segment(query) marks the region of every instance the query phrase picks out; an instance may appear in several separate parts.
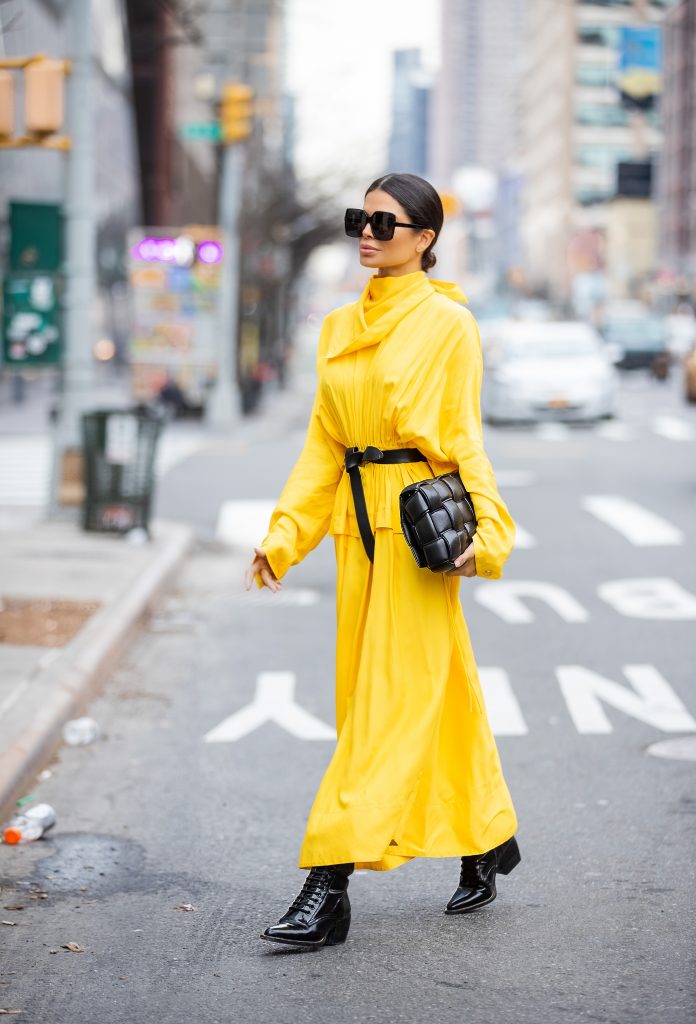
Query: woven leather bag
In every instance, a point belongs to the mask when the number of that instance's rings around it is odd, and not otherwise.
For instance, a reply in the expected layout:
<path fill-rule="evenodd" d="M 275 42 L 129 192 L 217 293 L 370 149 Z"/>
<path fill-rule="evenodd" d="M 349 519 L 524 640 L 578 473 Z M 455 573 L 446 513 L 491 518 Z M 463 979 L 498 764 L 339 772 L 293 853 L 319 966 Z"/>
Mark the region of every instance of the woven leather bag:
<path fill-rule="evenodd" d="M 426 567 L 435 572 L 444 572 L 455 568 L 454 560 L 462 554 L 471 543 L 477 524 L 473 503 L 457 471 L 408 484 L 399 494 L 401 526 L 406 540 L 420 568 Z"/>

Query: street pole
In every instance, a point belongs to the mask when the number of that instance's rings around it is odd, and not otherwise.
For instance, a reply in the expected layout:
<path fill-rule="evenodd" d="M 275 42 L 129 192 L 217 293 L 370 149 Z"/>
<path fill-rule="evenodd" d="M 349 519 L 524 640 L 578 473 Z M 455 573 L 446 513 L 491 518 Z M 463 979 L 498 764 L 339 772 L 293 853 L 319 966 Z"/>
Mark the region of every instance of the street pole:
<path fill-rule="evenodd" d="M 224 239 L 224 250 L 218 306 L 217 338 L 218 374 L 206 406 L 206 420 L 215 429 L 232 430 L 241 420 L 241 403 L 236 371 L 238 340 L 240 269 L 239 218 L 241 205 L 243 166 L 243 147 L 238 145 L 223 145 L 219 181 L 218 218 Z M 241 74 L 246 0 L 208 0 L 205 19 L 206 33 L 207 66 L 214 79 L 216 97 L 220 97 L 225 80 L 238 80 Z"/>
<path fill-rule="evenodd" d="M 241 417 L 240 395 L 237 380 L 236 356 L 238 343 L 240 264 L 239 216 L 240 212 L 244 156 L 243 146 L 237 145 L 228 145 L 223 148 L 220 181 L 219 223 L 223 230 L 224 250 L 221 271 L 221 284 L 218 302 L 217 348 L 218 352 L 218 375 L 206 407 L 208 424 L 217 429 L 228 430 L 238 425 Z"/>
<path fill-rule="evenodd" d="M 66 287 L 64 299 L 64 357 L 62 387 L 55 433 L 49 515 L 61 514 L 59 498 L 64 452 L 81 448 L 81 414 L 91 405 L 94 380 L 91 329 L 95 284 L 96 241 L 95 220 L 95 188 L 92 51 L 92 0 L 69 0 L 67 37 L 71 46 L 72 71 L 67 84 L 67 113 L 71 148 L 66 156 L 65 203 Z"/>

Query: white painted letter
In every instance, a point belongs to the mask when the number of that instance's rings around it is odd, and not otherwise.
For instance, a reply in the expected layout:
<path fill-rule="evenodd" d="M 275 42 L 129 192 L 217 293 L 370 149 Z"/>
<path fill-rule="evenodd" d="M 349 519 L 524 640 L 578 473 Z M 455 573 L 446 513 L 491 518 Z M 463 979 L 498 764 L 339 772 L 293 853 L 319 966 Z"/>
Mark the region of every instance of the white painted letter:
<path fill-rule="evenodd" d="M 622 670 L 633 686 L 632 690 L 581 666 L 558 666 L 556 671 L 567 706 L 578 732 L 599 734 L 612 732 L 613 728 L 601 705 L 602 701 L 630 716 L 666 732 L 696 731 L 696 722 L 686 709 L 667 682 L 652 665 L 625 665 Z"/>
<path fill-rule="evenodd" d="M 336 731 L 295 703 L 294 698 L 295 674 L 291 672 L 265 672 L 258 675 L 256 694 L 252 702 L 224 720 L 204 736 L 204 742 L 230 742 L 238 740 L 269 721 L 273 721 L 298 738 L 308 740 L 323 740 L 336 739 Z"/>
<path fill-rule="evenodd" d="M 621 580 L 607 581 L 597 588 L 599 596 L 621 614 L 630 617 L 660 620 L 696 620 L 696 597 L 686 590 L 677 582 L 669 578 L 635 578 Z"/>
<path fill-rule="evenodd" d="M 520 596 L 532 597 L 545 601 L 565 622 L 585 622 L 589 617 L 587 611 L 566 591 L 560 587 L 545 582 L 512 580 L 480 585 L 474 590 L 475 600 L 497 614 L 505 621 L 511 623 L 528 623 L 534 621 L 534 614 L 519 600 Z"/>
<path fill-rule="evenodd" d="M 519 705 L 510 685 L 507 673 L 500 668 L 479 669 L 479 677 L 484 695 L 487 714 L 493 733 L 500 736 L 511 735 L 526 735 L 528 730 Z"/>
<path fill-rule="evenodd" d="M 684 540 L 683 532 L 663 518 L 635 502 L 617 495 L 601 495 L 584 497 L 582 504 L 587 511 L 620 533 L 636 546 L 650 546 L 681 545 Z"/>

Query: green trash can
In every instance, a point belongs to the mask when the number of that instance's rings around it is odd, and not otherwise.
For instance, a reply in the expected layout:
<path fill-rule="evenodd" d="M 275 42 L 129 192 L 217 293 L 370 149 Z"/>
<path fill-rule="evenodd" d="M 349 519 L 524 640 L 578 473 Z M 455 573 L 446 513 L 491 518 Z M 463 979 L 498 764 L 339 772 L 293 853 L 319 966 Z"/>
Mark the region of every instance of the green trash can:
<path fill-rule="evenodd" d="M 154 484 L 154 466 L 157 443 L 163 418 L 157 413 L 141 406 L 130 409 L 100 410 L 82 414 L 84 460 L 85 497 L 83 507 L 83 528 L 88 531 L 124 534 L 139 527 L 149 533 L 149 523 Z"/>

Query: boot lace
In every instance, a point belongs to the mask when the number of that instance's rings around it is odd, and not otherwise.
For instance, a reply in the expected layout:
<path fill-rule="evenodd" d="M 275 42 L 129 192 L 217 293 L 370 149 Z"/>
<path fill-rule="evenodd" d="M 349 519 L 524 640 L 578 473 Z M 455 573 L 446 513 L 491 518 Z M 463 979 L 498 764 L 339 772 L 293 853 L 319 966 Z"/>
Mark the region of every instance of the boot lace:
<path fill-rule="evenodd" d="M 300 892 L 291 905 L 288 912 L 300 909 L 311 911 L 319 902 L 329 887 L 332 873 L 330 868 L 312 868 L 304 883 Z"/>

